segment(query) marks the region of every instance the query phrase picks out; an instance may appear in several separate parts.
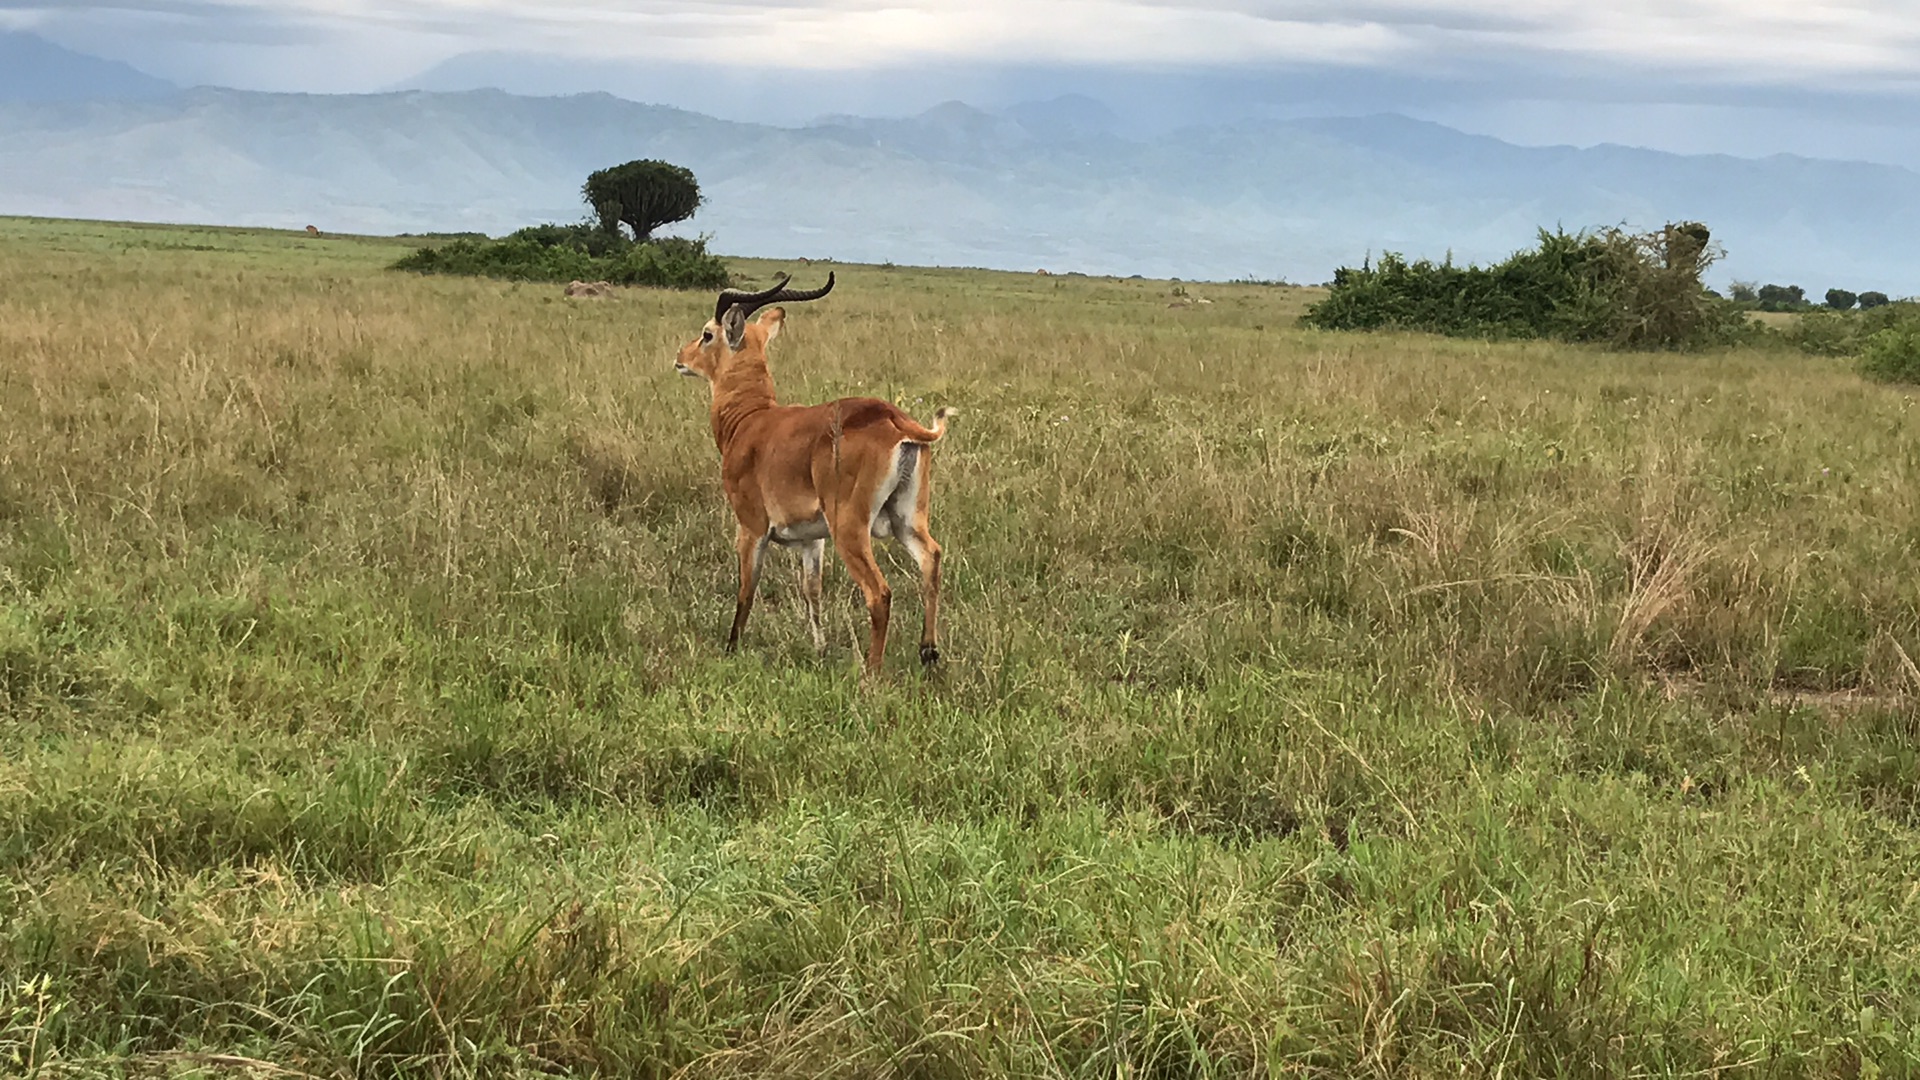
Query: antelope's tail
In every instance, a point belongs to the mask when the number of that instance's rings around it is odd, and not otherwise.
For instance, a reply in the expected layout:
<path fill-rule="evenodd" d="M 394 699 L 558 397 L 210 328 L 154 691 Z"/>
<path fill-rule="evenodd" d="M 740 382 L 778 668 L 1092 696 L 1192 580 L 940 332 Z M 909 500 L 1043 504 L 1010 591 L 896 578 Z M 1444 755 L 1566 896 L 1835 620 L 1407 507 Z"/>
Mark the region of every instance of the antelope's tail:
<path fill-rule="evenodd" d="M 907 424 L 903 425 L 907 438 L 912 441 L 931 444 L 941 439 L 946 432 L 949 419 L 958 415 L 959 409 L 951 407 L 942 407 L 936 411 L 932 428 L 922 427 L 909 418 Z"/>

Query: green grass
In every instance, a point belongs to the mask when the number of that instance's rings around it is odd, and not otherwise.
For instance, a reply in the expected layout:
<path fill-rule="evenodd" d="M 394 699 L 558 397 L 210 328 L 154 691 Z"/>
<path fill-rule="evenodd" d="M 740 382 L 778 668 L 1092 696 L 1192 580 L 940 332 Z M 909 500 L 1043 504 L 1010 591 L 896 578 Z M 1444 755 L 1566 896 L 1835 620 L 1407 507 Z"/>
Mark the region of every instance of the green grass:
<path fill-rule="evenodd" d="M 1848 361 L 1746 350 L 1682 357 L 1295 329 L 1312 289 L 1186 284 L 1215 303 L 1172 310 L 1170 283 L 838 265 L 833 297 L 793 309 L 773 366 L 788 401 L 881 393 L 923 418 L 944 403 L 964 411 L 937 455 L 934 530 L 947 549 L 946 666 L 922 678 L 901 630 L 884 677 L 863 691 L 856 672 L 865 618 L 843 569 L 829 569 L 831 652 L 813 657 L 790 571 L 776 564 L 740 655 L 721 654 L 735 571 L 701 385 L 672 375 L 671 354 L 711 313 L 703 295 L 631 291 L 609 301 L 566 301 L 554 287 L 386 273 L 399 241 L 17 220 L 0 222 L 0 1074 L 79 1075 L 535 1076 L 1911 1076 L 1920 1062 L 1920 610 L 1915 391 L 1862 380 Z M 897 628 L 916 625 L 914 577 L 890 554 Z M 783 266 L 736 260 L 748 284 Z"/>

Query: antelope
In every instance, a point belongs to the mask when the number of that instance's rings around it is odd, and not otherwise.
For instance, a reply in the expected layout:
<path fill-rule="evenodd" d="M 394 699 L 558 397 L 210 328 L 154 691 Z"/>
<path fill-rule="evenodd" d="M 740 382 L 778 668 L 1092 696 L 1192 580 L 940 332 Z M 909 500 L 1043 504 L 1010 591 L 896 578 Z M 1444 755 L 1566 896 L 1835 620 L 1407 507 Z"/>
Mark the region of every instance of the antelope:
<path fill-rule="evenodd" d="M 920 570 L 923 608 L 920 660 L 928 667 L 939 661 L 937 626 L 942 550 L 929 531 L 931 446 L 942 438 L 955 409 L 939 408 L 932 428 L 922 426 L 889 401 L 873 398 L 846 398 L 807 407 L 779 404 L 765 351 L 784 326 L 785 309 L 772 305 L 816 300 L 832 290 L 835 276 L 830 272 L 825 285 L 813 291 L 787 290 L 788 274 L 763 292 L 723 291 L 700 336 L 681 347 L 673 367 L 682 375 L 706 379 L 711 391 L 711 427 L 720 454 L 724 492 L 736 518 L 740 584 L 727 650 L 735 650 L 748 619 L 768 545 L 797 550 L 807 619 L 816 650 L 824 652 L 821 606 L 825 543 L 830 537 L 865 599 L 871 627 L 864 672 L 871 677 L 882 665 L 893 593 L 874 558 L 873 539 L 891 537 L 903 545 Z"/>

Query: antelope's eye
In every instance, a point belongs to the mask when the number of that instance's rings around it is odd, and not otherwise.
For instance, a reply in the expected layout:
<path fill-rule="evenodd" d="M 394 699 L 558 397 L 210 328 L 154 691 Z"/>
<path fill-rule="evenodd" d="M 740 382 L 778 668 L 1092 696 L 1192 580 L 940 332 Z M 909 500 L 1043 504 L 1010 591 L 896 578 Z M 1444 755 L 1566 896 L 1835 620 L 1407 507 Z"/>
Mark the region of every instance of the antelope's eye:
<path fill-rule="evenodd" d="M 713 339 L 713 332 L 710 328 L 704 331 L 701 339 L 702 343 L 710 343 Z"/>

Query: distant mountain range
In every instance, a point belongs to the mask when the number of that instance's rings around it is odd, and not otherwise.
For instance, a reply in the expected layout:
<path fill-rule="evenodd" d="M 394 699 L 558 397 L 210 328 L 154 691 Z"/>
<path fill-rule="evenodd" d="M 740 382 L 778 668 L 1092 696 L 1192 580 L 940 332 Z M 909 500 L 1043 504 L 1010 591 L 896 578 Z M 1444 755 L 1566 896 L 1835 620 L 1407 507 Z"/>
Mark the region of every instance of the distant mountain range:
<path fill-rule="evenodd" d="M 37 36 L 18 32 L 0 32 L 0 103 L 106 100 L 145 100 L 167 96 L 179 89 L 172 84 L 145 74 L 124 63 L 87 56 L 62 47 Z"/>
<path fill-rule="evenodd" d="M 1210 278 L 1317 280 L 1382 250 L 1484 262 L 1529 244 L 1538 226 L 1657 225 L 1672 219 L 1706 220 L 1730 253 L 1719 277 L 1916 294 L 1920 285 L 1920 174 L 1889 166 L 1780 157 L 1685 156 L 1619 147 L 1521 147 L 1398 116 L 1247 122 L 1128 138 L 1124 121 L 1093 100 L 1072 97 L 989 112 L 952 102 L 907 119 L 834 117 L 796 128 L 730 122 L 600 94 L 535 98 L 490 91 L 331 96 L 158 89 L 135 78 L 117 101 L 0 93 L 0 213 L 212 222 L 370 232 L 477 230 L 498 234 L 531 222 L 580 219 L 579 185 L 591 169 L 637 157 L 662 157 L 693 169 L 708 203 L 681 231 L 711 233 L 719 250 L 737 254 Z M 8 68 L 0 91 L 21 82 Z"/>

